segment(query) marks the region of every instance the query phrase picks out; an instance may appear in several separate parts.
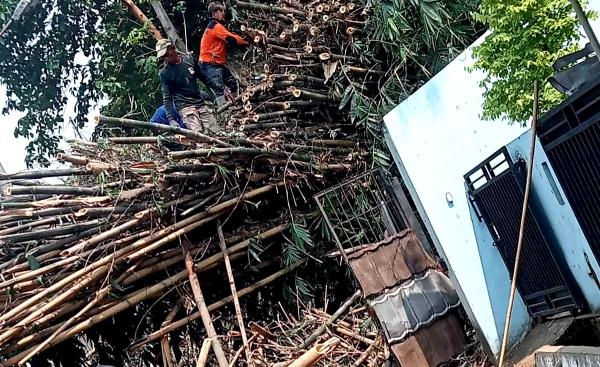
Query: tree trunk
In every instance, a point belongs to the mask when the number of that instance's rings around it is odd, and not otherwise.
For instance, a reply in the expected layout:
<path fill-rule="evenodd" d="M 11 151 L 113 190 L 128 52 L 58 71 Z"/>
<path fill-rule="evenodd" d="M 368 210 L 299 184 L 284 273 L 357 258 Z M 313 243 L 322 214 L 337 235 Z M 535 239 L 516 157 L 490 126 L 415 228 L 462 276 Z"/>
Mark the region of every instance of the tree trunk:
<path fill-rule="evenodd" d="M 147 26 L 149 31 L 157 41 L 164 38 L 158 29 L 154 25 L 134 2 L 133 0 L 122 0 L 123 3 L 129 10 L 138 20 L 142 25 Z"/>
<path fill-rule="evenodd" d="M 178 51 L 183 52 L 187 52 L 187 46 L 178 33 L 176 29 L 162 5 L 160 1 L 156 0 L 152 0 L 150 3 L 154 10 L 159 20 L 167 35 L 170 40 L 175 46 Z"/>

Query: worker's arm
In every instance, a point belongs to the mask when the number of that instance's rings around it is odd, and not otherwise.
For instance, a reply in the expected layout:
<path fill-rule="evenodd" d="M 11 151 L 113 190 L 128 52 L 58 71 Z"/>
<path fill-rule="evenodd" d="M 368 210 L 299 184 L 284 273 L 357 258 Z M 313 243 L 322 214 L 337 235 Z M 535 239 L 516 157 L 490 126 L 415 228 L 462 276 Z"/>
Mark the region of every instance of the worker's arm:
<path fill-rule="evenodd" d="M 236 45 L 243 46 L 249 45 L 249 43 L 240 36 L 233 33 L 229 31 L 221 24 L 217 23 L 213 29 L 215 36 L 224 41 L 231 47 Z"/>
<path fill-rule="evenodd" d="M 163 104 L 169 123 L 176 121 L 174 112 L 173 107 L 173 99 L 169 84 L 167 78 L 165 74 L 161 72 L 160 76 L 161 90 L 163 98 Z"/>

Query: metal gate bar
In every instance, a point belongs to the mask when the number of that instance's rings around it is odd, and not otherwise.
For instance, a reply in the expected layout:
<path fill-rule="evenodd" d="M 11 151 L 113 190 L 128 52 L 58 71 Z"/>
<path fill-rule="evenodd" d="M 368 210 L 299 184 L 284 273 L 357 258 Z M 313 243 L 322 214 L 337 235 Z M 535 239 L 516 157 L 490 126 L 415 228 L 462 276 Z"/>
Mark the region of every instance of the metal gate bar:
<path fill-rule="evenodd" d="M 388 178 L 380 169 L 375 169 L 352 178 L 315 195 L 315 199 L 340 249 L 379 242 L 388 235 L 392 235 L 407 228 L 401 209 Z"/>

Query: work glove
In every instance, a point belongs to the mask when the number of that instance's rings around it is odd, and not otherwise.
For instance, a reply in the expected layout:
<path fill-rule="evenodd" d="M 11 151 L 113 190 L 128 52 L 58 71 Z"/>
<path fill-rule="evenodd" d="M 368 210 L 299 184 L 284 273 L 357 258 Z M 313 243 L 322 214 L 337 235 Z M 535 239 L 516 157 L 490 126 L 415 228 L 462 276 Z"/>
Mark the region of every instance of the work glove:
<path fill-rule="evenodd" d="M 178 127 L 180 127 L 178 123 L 175 119 L 169 119 L 169 125 L 172 127 L 180 128 Z"/>

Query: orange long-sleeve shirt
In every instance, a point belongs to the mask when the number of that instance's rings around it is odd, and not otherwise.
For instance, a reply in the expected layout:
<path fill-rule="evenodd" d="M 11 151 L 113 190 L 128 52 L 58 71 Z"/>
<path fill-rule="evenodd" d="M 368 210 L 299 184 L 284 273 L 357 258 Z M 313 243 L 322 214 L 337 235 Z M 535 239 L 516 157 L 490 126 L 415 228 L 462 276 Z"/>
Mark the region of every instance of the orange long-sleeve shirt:
<path fill-rule="evenodd" d="M 227 47 L 238 45 L 244 46 L 249 44 L 243 38 L 227 30 L 222 24 L 215 20 L 211 20 L 206 29 L 201 40 L 200 49 L 200 55 L 199 60 L 202 62 L 224 65 L 226 63 L 227 55 Z"/>

